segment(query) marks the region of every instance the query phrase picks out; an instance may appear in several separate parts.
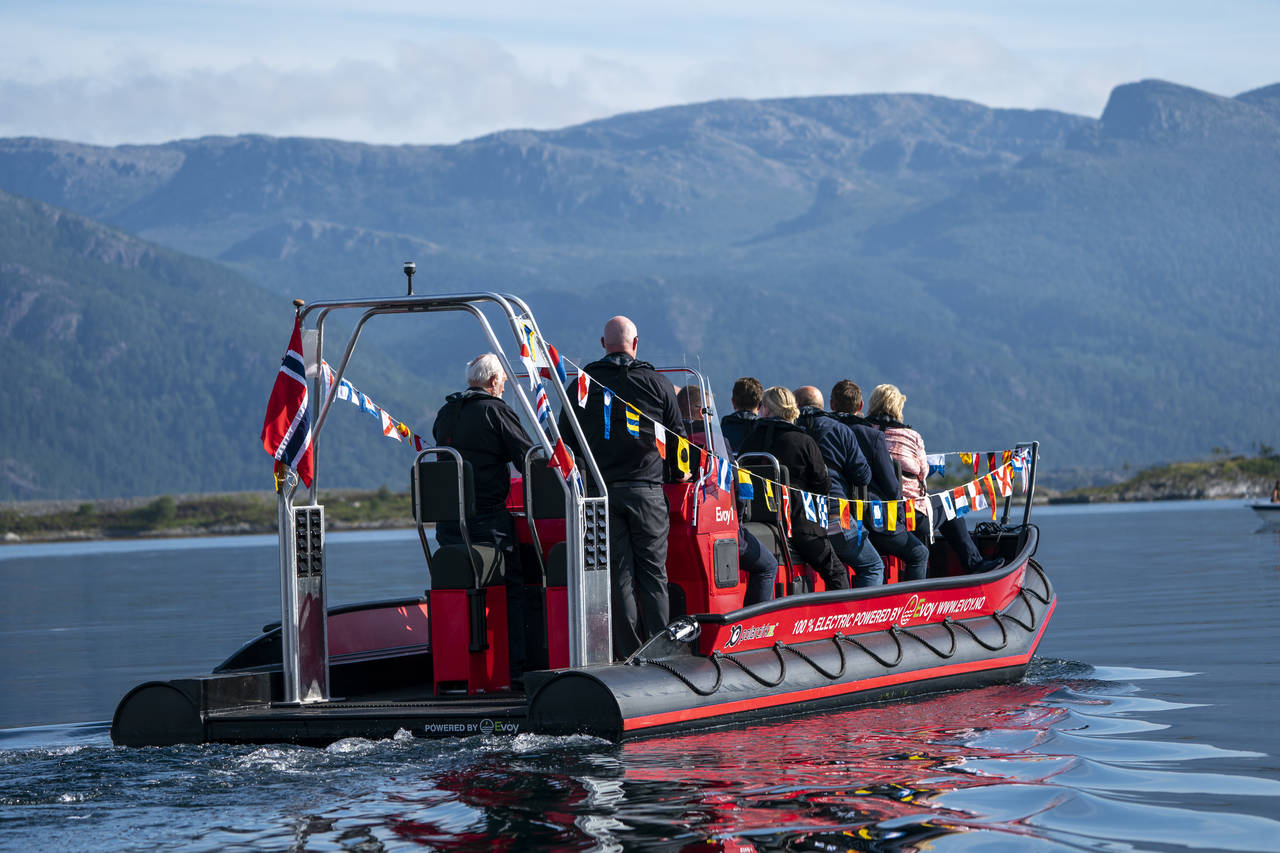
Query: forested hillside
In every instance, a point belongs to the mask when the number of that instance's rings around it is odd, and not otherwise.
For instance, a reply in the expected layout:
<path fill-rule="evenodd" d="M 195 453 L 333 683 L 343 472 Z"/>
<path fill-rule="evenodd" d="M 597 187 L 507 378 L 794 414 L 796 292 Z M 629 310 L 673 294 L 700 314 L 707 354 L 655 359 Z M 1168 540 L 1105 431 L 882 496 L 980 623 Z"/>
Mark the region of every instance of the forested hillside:
<path fill-rule="evenodd" d="M 0 189 L 49 202 L 231 268 L 259 287 L 263 305 L 287 306 L 287 298 L 400 292 L 399 261 L 417 259 L 419 291 L 506 290 L 526 296 L 548 335 L 575 360 L 595 356 L 602 320 L 621 311 L 640 324 L 642 357 L 699 363 L 715 382 L 724 405 L 732 379 L 748 372 L 770 383 L 894 382 L 908 395 L 907 416 L 939 451 L 1039 438 L 1047 468 L 1069 469 L 1203 457 L 1210 448 L 1275 444 L 1280 379 L 1273 368 L 1280 304 L 1280 84 L 1229 99 L 1156 80 L 1117 87 L 1100 118 L 995 108 L 929 96 L 885 95 L 714 102 L 625 115 L 551 132 L 510 131 L 451 146 L 393 146 L 252 136 L 104 148 L 41 139 L 0 139 Z M 407 322 L 392 324 L 380 344 L 414 380 L 387 377 L 389 388 L 429 387 L 406 395 L 427 419 L 464 360 L 484 346 L 476 332 L 456 324 L 428 328 Z M 284 336 L 275 307 L 265 356 L 274 361 Z M 26 432 L 42 433 L 30 406 L 21 406 Z"/>

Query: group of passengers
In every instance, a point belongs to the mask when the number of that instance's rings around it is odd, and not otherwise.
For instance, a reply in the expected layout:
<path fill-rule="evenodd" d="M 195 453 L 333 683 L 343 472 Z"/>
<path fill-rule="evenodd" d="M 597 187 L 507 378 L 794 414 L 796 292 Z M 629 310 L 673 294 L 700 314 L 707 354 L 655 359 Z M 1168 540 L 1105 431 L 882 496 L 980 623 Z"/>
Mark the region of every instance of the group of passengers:
<path fill-rule="evenodd" d="M 925 483 L 929 466 L 922 437 L 901 419 L 906 398 L 894 385 L 882 384 L 873 390 L 865 418 L 861 388 L 848 378 L 837 382 L 831 392 L 831 411 L 825 409 L 821 390 L 805 385 L 793 391 L 779 385 L 764 389 L 756 378 L 745 377 L 735 381 L 731 401 L 735 410 L 721 420 L 721 430 L 732 450 L 737 454 L 768 453 L 787 471 L 791 486 L 819 496 L 856 499 L 864 488 L 867 501 L 916 500 L 926 519 L 930 518 Z M 798 500 L 791 503 L 791 545 L 799 556 L 819 573 L 828 589 L 846 588 L 851 569 L 854 587 L 874 586 L 883 583 L 883 556 L 899 557 L 903 563 L 902 580 L 924 579 L 928 569 L 930 523 L 920 524 L 913 533 L 900 524 L 892 531 L 873 527 L 844 529 L 838 513 L 829 513 L 826 528 L 808 521 Z M 941 522 L 937 529 L 958 555 L 967 573 L 987 572 L 1001 564 L 1000 558 L 984 558 L 973 541 L 962 516 Z"/>
<path fill-rule="evenodd" d="M 632 432 L 633 406 L 643 418 L 664 428 L 673 447 L 678 435 L 704 446 L 701 396 L 696 385 L 677 391 L 650 363 L 637 360 L 638 334 L 633 321 L 620 315 L 607 321 L 601 341 L 605 356 L 582 369 L 592 380 L 584 409 L 578 410 L 578 422 L 608 490 L 613 656 L 626 659 L 668 624 L 670 613 L 666 566 L 669 509 L 663 488 L 665 465 L 650 430 Z M 928 466 L 921 436 L 901 421 L 904 396 L 892 385 L 879 385 L 872 394 L 867 417 L 863 419 L 861 388 L 848 379 L 835 384 L 828 412 L 816 387 L 764 389 L 758 380 L 743 377 L 733 385 L 733 412 L 722 419 L 721 430 L 734 454 L 771 453 L 788 472 L 791 486 L 819 496 L 854 498 L 864 486 L 869 500 L 922 498 Z M 432 429 L 436 444 L 454 447 L 473 468 L 476 514 L 466 520 L 471 541 L 493 543 L 503 555 L 508 607 L 512 682 L 518 684 L 524 671 L 523 578 L 513 519 L 505 507 L 509 488 L 508 463 L 522 471 L 531 441 L 512 408 L 501 399 L 507 377 L 496 355 L 485 353 L 467 365 L 467 390 L 449 396 Z M 834 589 L 856 587 L 882 584 L 883 554 L 903 558 L 905 581 L 926 577 L 929 550 L 922 539 L 899 526 L 896 531 L 866 530 L 865 536 L 843 528 L 836 512 L 825 526 L 807 520 L 799 501 L 791 501 L 791 548 Z M 748 574 L 744 606 L 772 598 L 779 562 L 742 524 L 739 528 L 739 567 Z M 939 528 L 971 573 L 993 569 L 1000 561 L 982 559 L 960 518 Z M 458 523 L 439 523 L 436 538 L 441 545 L 463 544 Z M 578 452 L 575 433 L 562 412 L 559 431 L 570 448 Z"/>

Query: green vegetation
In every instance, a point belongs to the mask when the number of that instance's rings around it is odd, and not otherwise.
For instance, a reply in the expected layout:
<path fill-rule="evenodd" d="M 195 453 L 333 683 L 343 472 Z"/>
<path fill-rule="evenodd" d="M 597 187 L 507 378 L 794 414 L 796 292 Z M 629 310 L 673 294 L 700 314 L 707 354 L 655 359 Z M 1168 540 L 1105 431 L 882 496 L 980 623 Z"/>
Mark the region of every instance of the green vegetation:
<path fill-rule="evenodd" d="M 1253 457 L 1237 456 L 1226 457 L 1216 454 L 1211 460 L 1170 463 L 1143 470 L 1124 482 L 1103 486 L 1074 490 L 1060 496 L 1058 500 L 1099 502 L 1147 500 L 1258 497 L 1269 497 L 1274 483 L 1280 480 L 1280 457 L 1264 445 L 1267 454 Z"/>
<path fill-rule="evenodd" d="M 12 534 L 25 541 L 55 540 L 73 538 L 108 538 L 140 536 L 241 534 L 275 532 L 277 520 L 277 500 L 272 492 L 217 494 L 176 498 L 167 494 L 143 503 L 136 501 L 117 501 L 112 503 L 134 505 L 108 509 L 86 503 L 50 512 L 30 512 L 12 508 L 0 510 L 0 537 Z M 394 493 L 384 485 L 375 491 L 336 490 L 321 497 L 325 504 L 327 526 L 331 529 L 347 529 L 355 527 L 407 527 L 413 524 L 409 493 Z"/>
<path fill-rule="evenodd" d="M 999 108 L 930 96 L 892 95 L 721 101 L 625 115 L 551 132 L 512 131 L 447 146 L 391 146 L 251 136 L 108 148 L 32 139 L 0 140 L 0 190 L 0 227 L 0 363 L 6 364 L 8 396 L 0 414 L 0 499 L 78 498 L 242 490 L 268 486 L 271 465 L 255 439 L 290 324 L 289 299 L 403 294 L 400 261 L 416 257 L 418 293 L 500 291 L 524 296 L 559 351 L 579 364 L 596 357 L 603 318 L 624 312 L 640 325 L 642 359 L 699 366 L 713 382 L 723 408 L 733 379 L 752 374 L 768 385 L 897 384 L 908 397 L 905 415 L 935 452 L 1039 439 L 1043 473 L 1152 463 L 1277 442 L 1274 400 L 1280 399 L 1275 343 L 1280 312 L 1280 174 L 1274 158 L 1280 126 L 1280 85 L 1228 99 L 1154 80 L 1116 88 L 1101 118 Z M 377 319 L 368 326 L 347 377 L 409 427 L 426 434 L 446 391 L 458 389 L 465 361 L 490 347 L 473 322 L 434 315 Z M 342 405 L 320 437 L 322 486 L 406 485 L 411 451 L 382 437 L 369 417 Z M 330 325 L 326 340 L 330 360 L 345 339 Z"/>

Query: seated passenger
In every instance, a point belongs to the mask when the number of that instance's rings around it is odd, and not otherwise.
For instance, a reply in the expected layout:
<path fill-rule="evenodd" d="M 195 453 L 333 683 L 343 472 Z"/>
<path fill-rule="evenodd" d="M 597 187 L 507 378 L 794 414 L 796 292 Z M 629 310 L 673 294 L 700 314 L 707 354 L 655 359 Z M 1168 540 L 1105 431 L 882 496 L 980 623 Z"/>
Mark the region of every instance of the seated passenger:
<path fill-rule="evenodd" d="M 725 439 L 731 449 L 736 453 L 740 452 L 740 447 L 745 436 L 757 419 L 763 392 L 763 385 L 753 377 L 742 377 L 735 382 L 732 390 L 731 401 L 734 411 L 721 419 L 721 429 Z"/>
<path fill-rule="evenodd" d="M 906 397 L 894 385 L 882 384 L 874 389 L 869 402 L 868 421 L 884 431 L 890 453 L 899 461 L 902 469 L 902 493 L 904 498 L 912 498 L 923 501 L 923 506 L 928 507 L 925 479 L 928 473 L 928 465 L 923 438 L 901 420 Z M 998 558 L 983 558 L 969 534 L 963 515 L 943 521 L 937 527 L 949 544 L 958 555 L 968 574 L 987 571 L 1001 565 L 1003 561 Z"/>
<path fill-rule="evenodd" d="M 817 442 L 794 423 L 799 413 L 792 391 L 775 385 L 764 392 L 761 415 L 743 441 L 741 453 L 762 452 L 771 454 L 788 470 L 793 489 L 800 489 L 825 499 L 831 488 L 830 477 Z M 849 587 L 848 571 L 831 548 L 825 525 L 807 520 L 800 497 L 793 493 L 791 497 L 791 545 L 799 556 L 822 577 L 828 589 L 845 589 Z"/>
<path fill-rule="evenodd" d="M 832 390 L 830 401 L 833 415 L 852 429 L 871 470 L 871 479 L 867 489 L 870 500 L 891 501 L 901 498 L 901 489 L 884 433 L 860 415 L 863 404 L 861 388 L 851 380 L 845 379 L 836 383 Z M 900 526 L 895 532 L 867 530 L 868 538 L 878 553 L 903 559 L 902 581 L 923 579 L 927 575 L 929 552 L 928 545 Z"/>
<path fill-rule="evenodd" d="M 696 385 L 685 385 L 676 392 L 677 407 L 684 422 L 687 436 L 691 442 L 702 447 L 707 447 L 705 423 L 703 419 L 703 406 L 702 393 L 700 387 Z"/>
<path fill-rule="evenodd" d="M 437 445 L 452 447 L 471 465 L 474 485 L 475 515 L 467 524 L 472 543 L 492 543 L 503 555 L 507 602 L 510 673 L 513 685 L 521 683 L 525 661 L 524 614 L 524 580 L 513 521 L 505 506 L 510 486 L 509 462 L 523 472 L 525 459 L 532 442 L 513 409 L 501 398 L 507 377 L 496 355 L 487 352 L 469 362 L 466 373 L 467 390 L 449 395 L 436 417 L 432 433 Z M 441 521 L 436 527 L 437 542 L 442 545 L 464 545 L 458 522 Z"/>
<path fill-rule="evenodd" d="M 795 391 L 796 402 L 801 407 L 797 422 L 817 443 L 830 474 L 832 498 L 856 499 L 855 488 L 869 485 L 871 470 L 860 448 L 853 430 L 825 411 L 822 393 L 815 386 L 803 386 Z M 827 538 L 837 556 L 854 571 L 854 587 L 859 588 L 883 584 L 883 561 L 867 537 L 841 527 L 838 511 L 828 513 Z"/>

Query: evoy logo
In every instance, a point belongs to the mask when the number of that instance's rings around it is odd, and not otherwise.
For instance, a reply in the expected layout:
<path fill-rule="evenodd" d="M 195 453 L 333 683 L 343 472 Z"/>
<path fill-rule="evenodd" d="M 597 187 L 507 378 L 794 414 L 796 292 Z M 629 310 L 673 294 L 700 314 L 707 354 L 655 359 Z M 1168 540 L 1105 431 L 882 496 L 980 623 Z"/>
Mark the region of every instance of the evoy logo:
<path fill-rule="evenodd" d="M 900 625 L 905 626 L 914 621 L 928 621 L 934 612 L 936 605 L 917 594 L 913 594 L 903 609 L 899 621 Z"/>
<path fill-rule="evenodd" d="M 517 735 L 521 723 L 513 721 L 496 720 L 485 718 L 478 721 L 435 721 L 426 723 L 423 728 L 425 735 L 445 735 L 468 736 L 477 734 L 486 735 Z"/>

